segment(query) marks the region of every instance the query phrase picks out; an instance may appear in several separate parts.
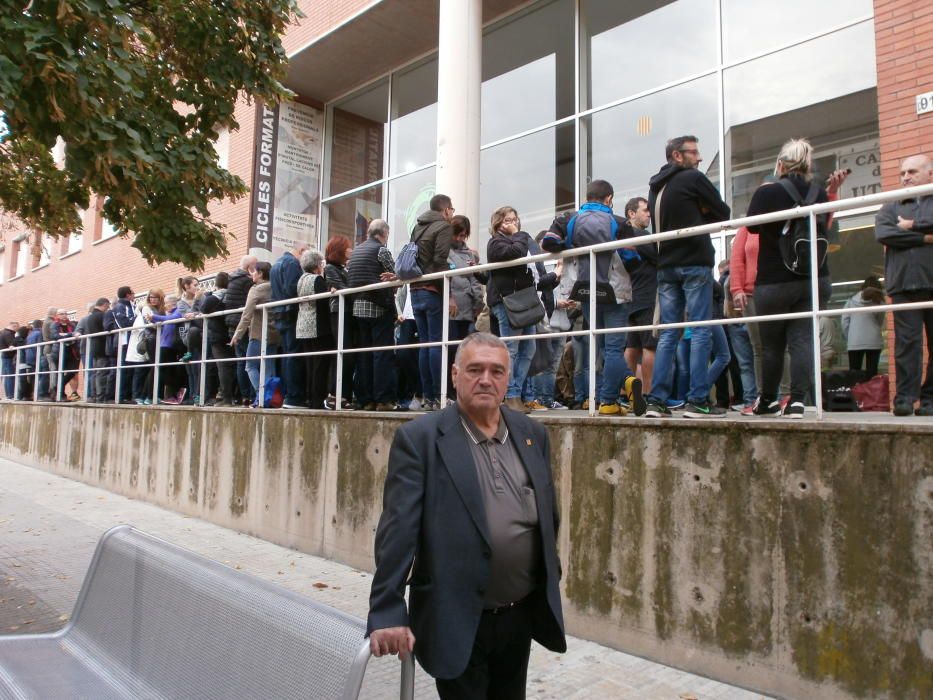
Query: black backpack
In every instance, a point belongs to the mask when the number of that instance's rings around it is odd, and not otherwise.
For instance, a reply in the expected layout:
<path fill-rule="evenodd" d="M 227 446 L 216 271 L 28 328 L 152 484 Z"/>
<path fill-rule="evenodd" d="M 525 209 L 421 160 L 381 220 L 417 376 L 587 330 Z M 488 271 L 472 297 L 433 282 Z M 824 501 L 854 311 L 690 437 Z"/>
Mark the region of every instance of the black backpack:
<path fill-rule="evenodd" d="M 782 229 L 779 241 L 779 250 L 785 267 L 794 274 L 803 277 L 809 276 L 811 257 L 809 215 L 788 220 Z M 788 178 L 781 178 L 779 182 L 797 206 L 806 206 L 814 204 L 819 194 L 819 186 L 815 183 L 810 184 L 806 197 L 802 198 L 795 185 Z M 817 270 L 823 265 L 828 251 L 827 228 L 826 224 L 828 218 L 826 214 L 816 216 L 817 228 L 816 236 Z"/>

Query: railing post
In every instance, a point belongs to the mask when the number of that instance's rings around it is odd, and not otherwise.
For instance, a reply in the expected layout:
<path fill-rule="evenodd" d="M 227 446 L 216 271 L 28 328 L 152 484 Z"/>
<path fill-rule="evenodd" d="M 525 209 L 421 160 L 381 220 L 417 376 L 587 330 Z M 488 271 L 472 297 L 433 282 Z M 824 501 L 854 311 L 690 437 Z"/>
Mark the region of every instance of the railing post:
<path fill-rule="evenodd" d="M 21 363 L 20 358 L 20 348 L 16 348 L 14 352 L 14 388 L 13 399 L 18 400 L 20 396 L 20 375 L 19 368 Z"/>
<path fill-rule="evenodd" d="M 207 325 L 209 322 L 208 318 L 201 317 L 201 349 L 199 383 L 199 405 L 204 407 L 206 400 L 205 394 L 206 390 L 206 377 L 208 370 L 208 362 L 207 358 L 208 350 L 208 338 Z M 224 400 L 230 400 L 226 396 Z"/>
<path fill-rule="evenodd" d="M 339 411 L 342 407 L 343 375 L 343 365 L 344 359 L 343 355 L 344 345 L 345 313 L 345 295 L 341 294 L 338 297 L 338 315 L 337 338 L 336 380 L 335 393 L 335 409 Z"/>
<path fill-rule="evenodd" d="M 587 347 L 589 365 L 588 370 L 588 397 L 589 401 L 588 412 L 590 416 L 596 416 L 596 342 L 597 338 L 594 332 L 596 325 L 596 254 L 592 250 L 588 252 L 589 260 L 589 294 L 588 349 Z"/>
<path fill-rule="evenodd" d="M 65 348 L 65 341 L 62 340 L 57 341 L 59 345 L 57 377 L 56 401 L 61 402 L 64 395 L 64 391 L 62 379 L 63 379 L 64 358 Z"/>
<path fill-rule="evenodd" d="M 152 393 L 153 397 L 152 402 L 153 405 L 159 405 L 159 399 L 158 392 L 160 369 L 159 365 L 162 329 L 161 324 L 155 326 L 155 343 L 152 360 L 153 364 L 153 380 Z"/>
<path fill-rule="evenodd" d="M 85 366 L 86 370 L 84 376 L 84 396 L 82 402 L 86 403 L 90 402 L 90 388 L 94 383 L 93 363 L 90 352 L 90 347 L 91 339 L 87 337 L 78 340 L 79 343 L 84 342 L 85 344 Z M 92 371 L 88 372 L 87 370 L 89 366 Z"/>
<path fill-rule="evenodd" d="M 400 695 L 400 700 L 413 700 L 414 696 L 414 691 L 415 669 L 413 655 L 410 652 L 403 657 L 400 656 L 401 666 Z"/>
<path fill-rule="evenodd" d="M 257 404 L 258 408 L 264 408 L 265 400 L 265 382 L 266 372 L 265 357 L 267 350 L 268 320 L 268 309 L 262 306 L 262 322 L 259 361 L 259 378 L 257 390 Z"/>
<path fill-rule="evenodd" d="M 808 221 L 809 227 L 811 301 L 813 315 L 811 315 L 813 339 L 813 389 L 817 420 L 823 419 L 821 363 L 820 331 L 819 302 L 819 261 L 817 257 L 817 226 L 816 215 L 811 211 L 808 215 Z"/>
<path fill-rule="evenodd" d="M 448 357 L 449 349 L 447 343 L 449 336 L 450 309 L 449 305 L 450 301 L 450 277 L 446 275 L 443 279 L 442 302 L 442 335 L 441 358 L 440 375 L 439 400 L 439 405 L 442 410 L 446 406 L 447 402 L 448 366 Z M 424 342 L 423 338 L 418 340 Z"/>
<path fill-rule="evenodd" d="M 38 342 L 35 346 L 36 351 L 34 373 L 33 396 L 33 401 L 38 401 L 38 393 L 41 361 L 41 357 L 44 353 L 44 345 L 38 344 Z"/>
<path fill-rule="evenodd" d="M 121 402 L 122 374 L 122 357 L 123 353 L 122 346 L 122 329 L 118 328 L 114 331 L 115 335 L 116 359 L 116 367 L 114 381 L 114 404 L 118 406 Z"/>

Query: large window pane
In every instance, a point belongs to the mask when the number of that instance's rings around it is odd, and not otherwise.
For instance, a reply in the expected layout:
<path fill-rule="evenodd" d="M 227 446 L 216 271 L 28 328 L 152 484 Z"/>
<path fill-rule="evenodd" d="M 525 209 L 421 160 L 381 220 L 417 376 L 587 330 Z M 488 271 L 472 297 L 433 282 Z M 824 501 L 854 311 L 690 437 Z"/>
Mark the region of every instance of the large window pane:
<path fill-rule="evenodd" d="M 434 58 L 426 62 L 397 73 L 392 86 L 392 119 L 389 175 L 393 175 L 410 171 L 422 165 L 433 162 L 436 158 L 438 59 Z"/>
<path fill-rule="evenodd" d="M 431 197 L 435 194 L 435 168 L 431 167 L 390 181 L 388 192 L 388 221 L 391 229 L 388 247 L 396 256 L 403 245 L 407 243 L 418 216 L 428 210 Z M 455 208 L 458 202 L 454 202 Z"/>
<path fill-rule="evenodd" d="M 477 247 L 484 261 L 488 236 L 488 223 L 493 210 L 505 205 L 514 207 L 521 217 L 523 230 L 534 236 L 542 229 L 547 229 L 557 212 L 574 207 L 574 130 L 571 124 L 549 129 L 482 151 L 480 175 L 480 211 L 473 225 L 474 233 L 470 244 Z"/>
<path fill-rule="evenodd" d="M 573 114 L 575 108 L 574 91 L 574 71 L 573 2 L 569 0 L 557 0 L 520 15 L 489 31 L 483 38 L 482 130 L 482 143 L 488 143 L 510 136 Z"/>
<path fill-rule="evenodd" d="M 783 0 L 779 2 L 771 2 L 744 0 L 722 0 L 724 53 L 725 62 L 730 63 L 747 56 L 782 47 L 831 27 L 840 25 L 851 19 L 868 16 L 873 13 L 873 0 Z M 823 61 L 835 56 L 838 63 L 846 65 L 851 54 L 823 54 Z"/>
<path fill-rule="evenodd" d="M 582 148 L 586 154 L 583 170 L 582 190 L 591 179 L 606 179 L 614 186 L 616 206 L 619 210 L 630 197 L 648 195 L 648 179 L 665 163 L 665 145 L 670 138 L 683 135 L 698 136 L 702 160 L 700 167 L 715 183 L 718 179 L 718 119 L 716 78 L 709 76 L 596 113 L 581 121 Z"/>
<path fill-rule="evenodd" d="M 791 137 L 807 137 L 815 148 L 815 170 L 825 175 L 839 166 L 854 170 L 842 191 L 842 196 L 870 193 L 880 186 L 880 171 L 878 167 L 878 122 L 874 49 L 872 22 L 866 22 L 850 28 L 729 69 L 724 72 L 726 140 L 730 156 L 733 209 L 738 215 L 744 213 L 754 191 L 771 171 L 782 143 Z M 846 55 L 848 60 L 841 62 L 826 61 L 825 56 Z"/>
<path fill-rule="evenodd" d="M 325 190 L 329 197 L 383 178 L 384 148 L 388 109 L 388 80 L 384 80 L 333 106 L 328 117 L 330 136 L 328 156 L 328 184 Z"/>
<path fill-rule="evenodd" d="M 716 0 L 633 0 L 625 2 L 608 2 L 604 0 L 582 0 L 581 15 L 584 26 L 584 59 L 581 78 L 582 102 L 588 109 L 668 83 L 681 78 L 715 68 L 719 28 L 716 23 Z"/>
<path fill-rule="evenodd" d="M 326 241 L 336 235 L 343 235 L 351 239 L 355 244 L 365 240 L 366 232 L 369 222 L 382 216 L 382 185 L 357 192 L 329 202 L 323 206 L 322 245 L 326 247 Z"/>

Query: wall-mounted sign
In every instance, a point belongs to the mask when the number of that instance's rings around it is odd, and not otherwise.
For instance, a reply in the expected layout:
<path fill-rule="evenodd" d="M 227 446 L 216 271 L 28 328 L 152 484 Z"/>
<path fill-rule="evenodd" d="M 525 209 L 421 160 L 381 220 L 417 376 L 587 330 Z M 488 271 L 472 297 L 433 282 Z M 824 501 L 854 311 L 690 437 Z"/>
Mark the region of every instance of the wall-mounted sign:
<path fill-rule="evenodd" d="M 933 91 L 925 93 L 916 96 L 916 113 L 919 115 L 931 112 L 933 112 Z"/>
<path fill-rule="evenodd" d="M 323 111 L 297 102 L 290 102 L 274 106 L 258 105 L 249 238 L 249 252 L 262 260 L 272 261 L 299 243 L 317 244 L 317 215 L 323 144 Z"/>

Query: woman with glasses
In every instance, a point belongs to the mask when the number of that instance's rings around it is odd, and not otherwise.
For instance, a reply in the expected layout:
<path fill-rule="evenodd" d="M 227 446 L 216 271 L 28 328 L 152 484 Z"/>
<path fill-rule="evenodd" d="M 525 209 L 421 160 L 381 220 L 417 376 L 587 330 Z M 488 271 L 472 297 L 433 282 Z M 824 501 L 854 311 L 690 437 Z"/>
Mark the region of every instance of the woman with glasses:
<path fill-rule="evenodd" d="M 518 265 L 491 271 L 487 287 L 487 303 L 499 326 L 499 336 L 505 339 L 509 349 L 511 367 L 509 384 L 505 396 L 504 405 L 526 413 L 530 411 L 522 401 L 522 391 L 535 351 L 535 339 L 521 340 L 507 340 L 519 336 L 535 334 L 535 324 L 515 329 L 510 323 L 503 298 L 530 287 L 536 289 L 539 280 L 547 274 L 541 262 L 531 265 Z M 509 206 L 499 207 L 492 215 L 490 222 L 490 239 L 487 246 L 487 258 L 490 263 L 515 260 L 542 252 L 529 234 L 521 230 L 521 221 L 515 209 Z"/>

